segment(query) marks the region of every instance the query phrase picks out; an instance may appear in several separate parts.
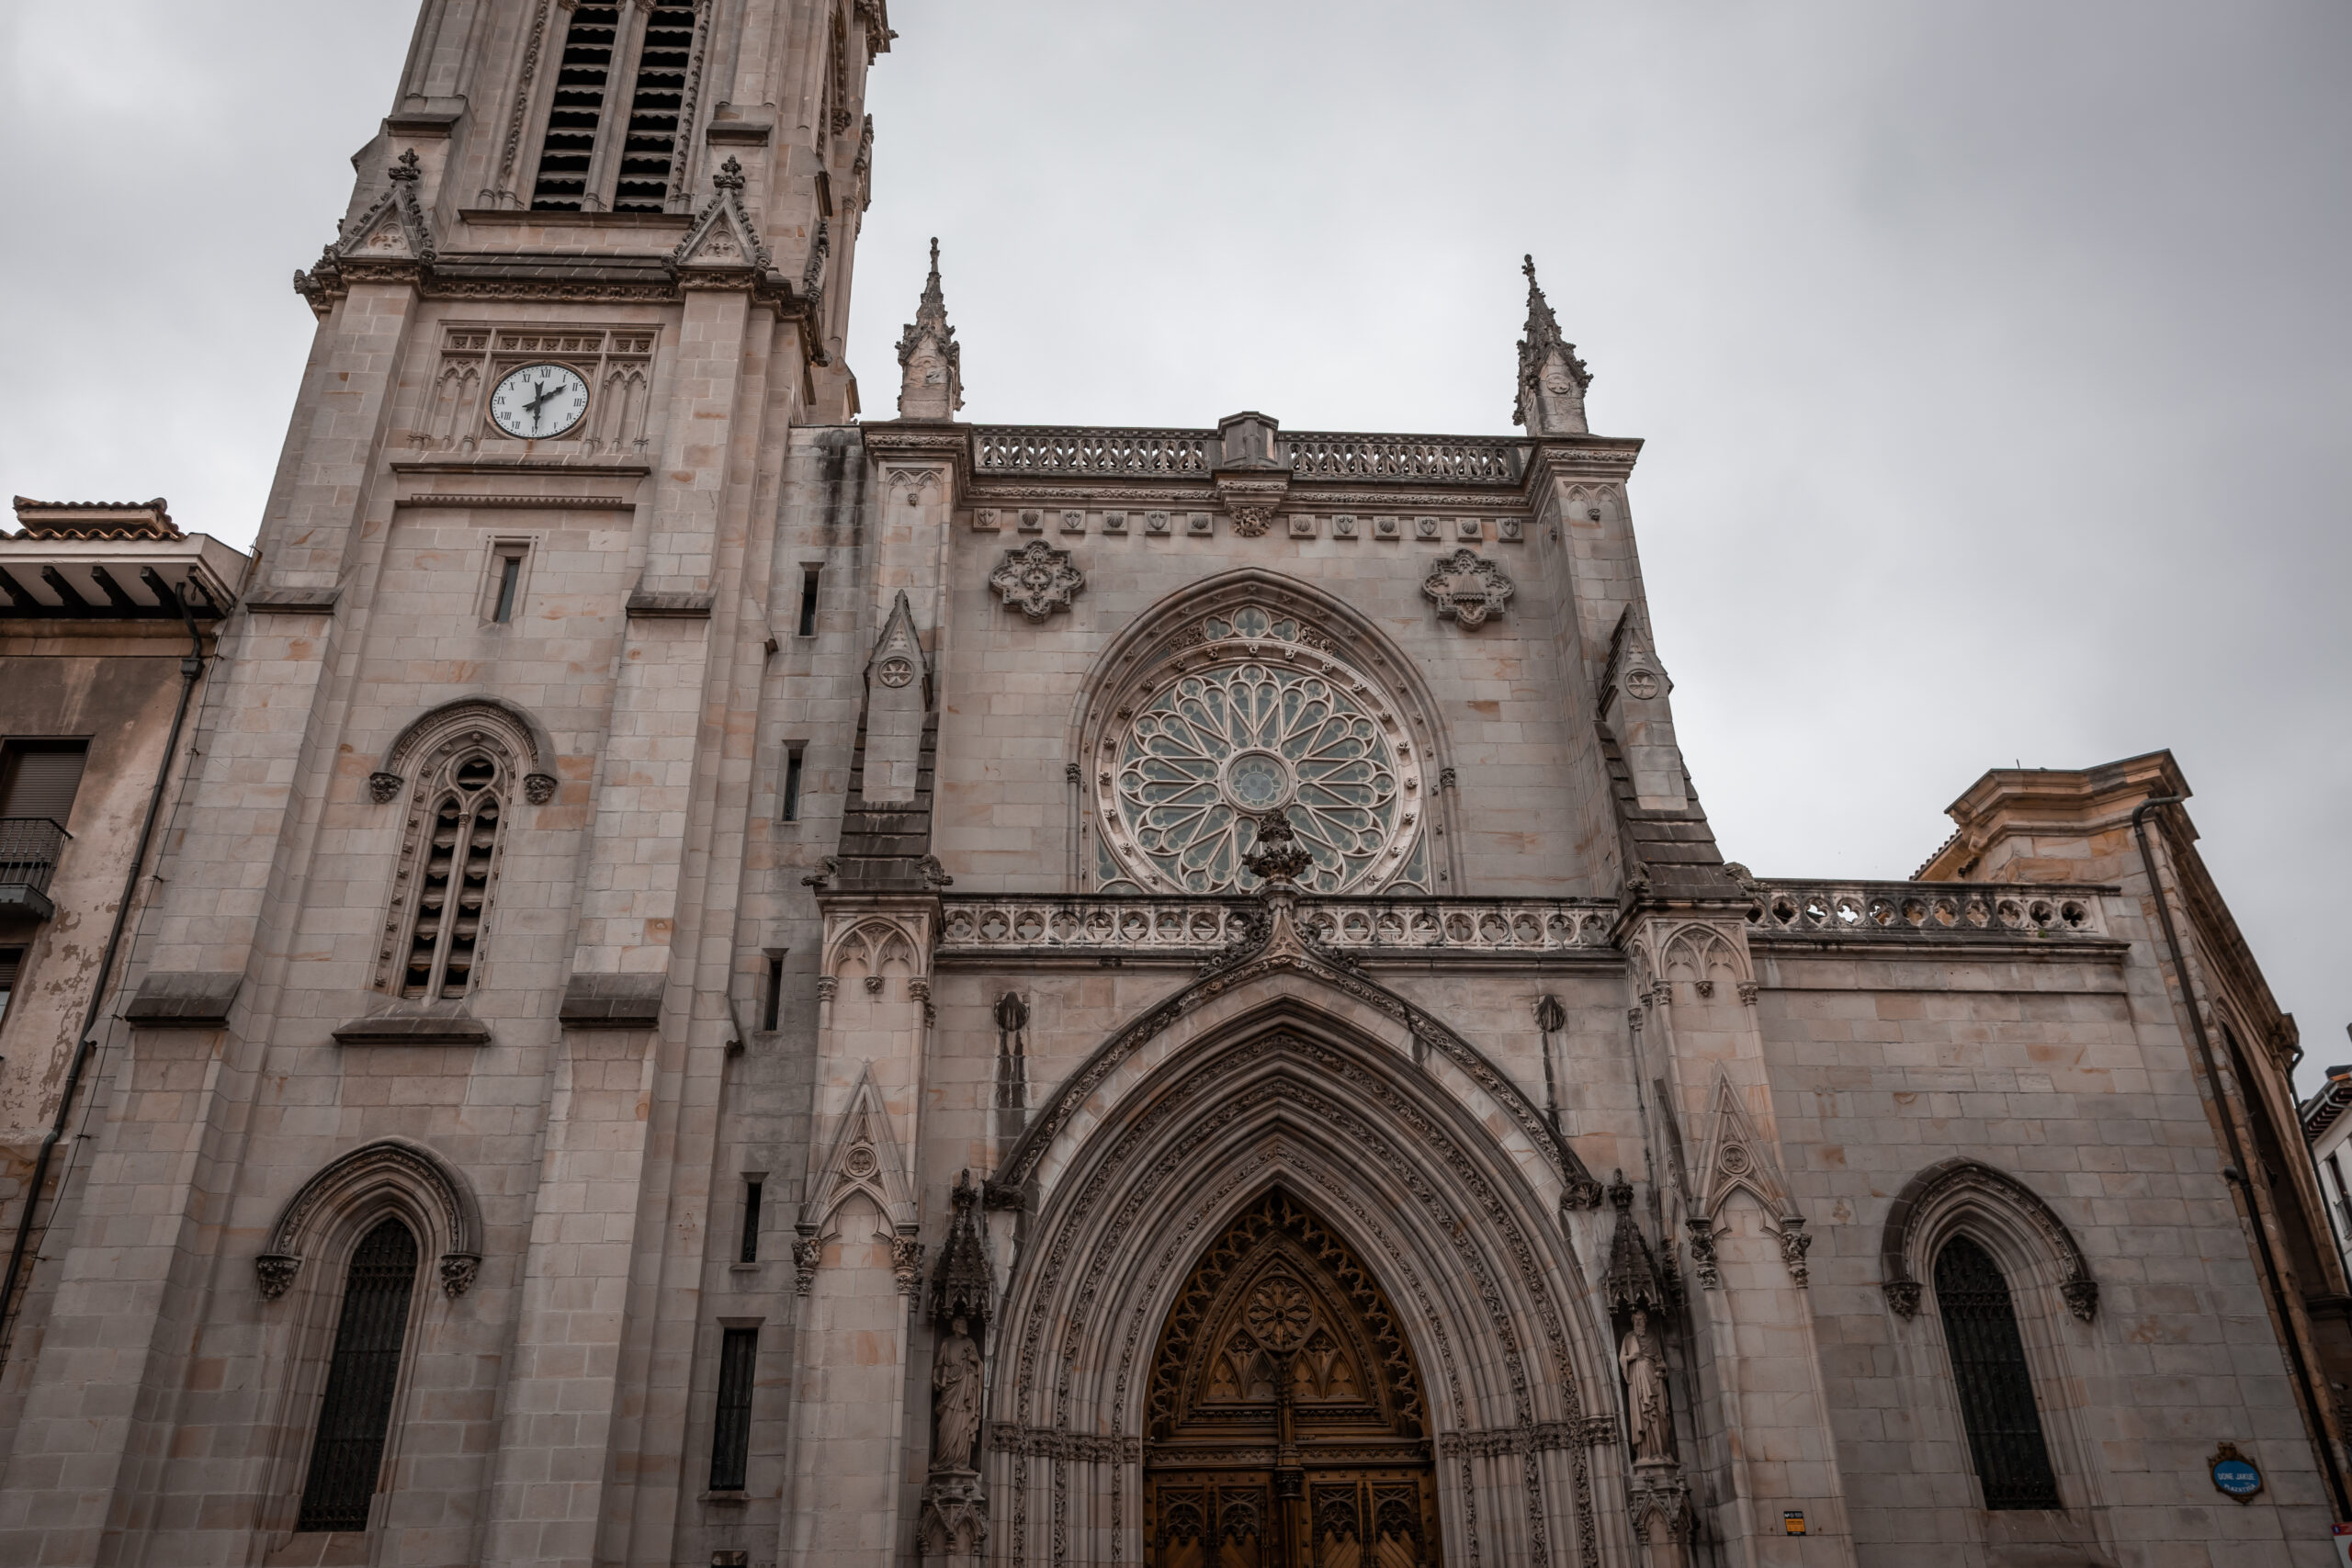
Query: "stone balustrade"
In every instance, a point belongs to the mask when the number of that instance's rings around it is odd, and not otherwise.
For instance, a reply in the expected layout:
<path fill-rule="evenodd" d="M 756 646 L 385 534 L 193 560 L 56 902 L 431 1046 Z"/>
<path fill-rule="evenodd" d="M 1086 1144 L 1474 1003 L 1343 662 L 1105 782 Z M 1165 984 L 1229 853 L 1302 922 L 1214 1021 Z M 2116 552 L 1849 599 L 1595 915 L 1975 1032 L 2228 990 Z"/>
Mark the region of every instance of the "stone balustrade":
<path fill-rule="evenodd" d="M 973 434 L 975 470 L 985 477 L 1009 474 L 1090 477 L 1208 477 L 1213 462 L 1210 448 L 1217 438 L 1215 431 L 1054 427 L 977 427 Z"/>
<path fill-rule="evenodd" d="M 1390 480 L 1452 483 L 1515 484 L 1520 480 L 1522 446 L 1514 440 L 1309 433 L 1293 433 L 1283 437 L 1289 448 L 1293 475 L 1301 479 Z"/>
<path fill-rule="evenodd" d="M 2038 939 L 2103 938 L 2107 935 L 2102 907 L 2103 888 L 2095 886 L 1925 884 L 1913 882 L 1771 882 L 1757 884 L 1758 899 L 1747 918 L 1754 935 L 1876 939 L 1958 935 L 2027 936 Z"/>
<path fill-rule="evenodd" d="M 982 476 L 1159 477 L 1209 477 L 1218 459 L 1218 434 L 1212 430 L 977 426 L 973 432 L 975 469 Z M 1514 439 L 1316 433 L 1292 433 L 1276 437 L 1278 450 L 1286 451 L 1295 479 L 1313 480 L 1516 485 L 1521 475 L 1523 446 Z"/>
<path fill-rule="evenodd" d="M 942 954 L 1095 953 L 1147 957 L 1156 953 L 1204 957 L 1241 939 L 1258 905 L 1252 897 L 1167 899 L 1146 897 L 1012 898 L 956 895 L 943 898 Z M 1364 956 L 1446 952 L 1541 953 L 1609 949 L 1617 906 L 1606 900 L 1463 900 L 1376 897 L 1302 899 L 1298 916 L 1303 928 L 1331 949 Z"/>

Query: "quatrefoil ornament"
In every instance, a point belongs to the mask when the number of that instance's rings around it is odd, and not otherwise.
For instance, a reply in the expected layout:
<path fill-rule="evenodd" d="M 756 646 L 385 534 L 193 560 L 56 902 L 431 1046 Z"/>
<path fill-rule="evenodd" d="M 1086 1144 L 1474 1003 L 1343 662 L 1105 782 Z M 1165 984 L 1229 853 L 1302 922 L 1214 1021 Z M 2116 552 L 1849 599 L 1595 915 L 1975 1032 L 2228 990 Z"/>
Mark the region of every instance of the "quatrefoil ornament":
<path fill-rule="evenodd" d="M 1035 540 L 1009 552 L 989 582 L 1008 607 L 1019 609 L 1031 622 L 1042 622 L 1057 610 L 1069 610 L 1075 594 L 1084 587 L 1084 575 L 1071 564 L 1070 551 L 1054 548 L 1042 540 Z"/>

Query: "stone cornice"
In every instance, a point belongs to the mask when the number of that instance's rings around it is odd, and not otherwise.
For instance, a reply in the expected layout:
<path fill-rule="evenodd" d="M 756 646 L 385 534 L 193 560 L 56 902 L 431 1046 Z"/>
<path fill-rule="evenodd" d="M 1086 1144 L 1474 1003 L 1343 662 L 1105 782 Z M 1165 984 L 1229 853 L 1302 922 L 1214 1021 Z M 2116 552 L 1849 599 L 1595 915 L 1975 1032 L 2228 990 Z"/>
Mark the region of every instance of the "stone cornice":
<path fill-rule="evenodd" d="M 886 421 L 864 423 L 860 427 L 868 459 L 879 464 L 945 464 L 952 475 L 948 502 L 951 508 L 965 504 L 975 487 L 970 426 L 954 422 L 911 421 Z"/>
<path fill-rule="evenodd" d="M 1545 481 L 1590 481 L 1623 483 L 1631 474 L 1644 444 L 1640 438 L 1618 438 L 1587 435 L 1531 438 L 1526 486 L 1532 498 Z"/>

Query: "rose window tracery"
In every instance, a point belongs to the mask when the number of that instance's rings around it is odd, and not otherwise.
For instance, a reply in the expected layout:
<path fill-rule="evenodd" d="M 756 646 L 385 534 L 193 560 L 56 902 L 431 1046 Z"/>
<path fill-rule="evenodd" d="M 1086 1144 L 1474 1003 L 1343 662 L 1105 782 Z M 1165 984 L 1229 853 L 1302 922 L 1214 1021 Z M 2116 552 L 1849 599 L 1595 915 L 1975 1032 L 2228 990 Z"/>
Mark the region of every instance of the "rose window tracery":
<path fill-rule="evenodd" d="M 1254 818 L 1279 810 L 1312 860 L 1299 882 L 1309 892 L 1328 894 L 1390 886 L 1427 887 L 1421 836 L 1422 755 L 1396 704 L 1299 619 L 1250 605 L 1198 620 L 1179 637 L 1179 652 L 1129 694 L 1102 742 L 1095 789 L 1103 827 L 1099 878 L 1107 889 L 1211 894 L 1250 889 L 1258 881 L 1243 863 L 1256 838 Z"/>

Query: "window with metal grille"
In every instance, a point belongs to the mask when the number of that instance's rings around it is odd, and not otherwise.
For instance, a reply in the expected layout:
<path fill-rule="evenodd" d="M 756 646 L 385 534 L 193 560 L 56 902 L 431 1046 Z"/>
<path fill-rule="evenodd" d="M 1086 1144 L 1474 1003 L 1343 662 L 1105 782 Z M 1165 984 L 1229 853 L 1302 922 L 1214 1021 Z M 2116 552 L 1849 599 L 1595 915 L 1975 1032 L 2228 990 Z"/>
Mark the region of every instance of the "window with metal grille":
<path fill-rule="evenodd" d="M 2061 1506 L 2025 1350 L 2008 1288 L 1997 1264 L 1975 1241 L 1958 1235 L 1942 1247 L 1934 1269 L 1936 1292 L 1972 1454 L 1988 1510 L 2054 1509 Z"/>
<path fill-rule="evenodd" d="M 405 897 L 412 897 L 404 952 L 394 983 L 401 998 L 427 1000 L 455 999 L 467 995 L 479 956 L 495 868 L 503 809 L 502 768 L 489 756 L 478 752 L 458 756 L 445 767 L 439 787 L 427 792 L 428 808 L 403 858 L 401 875 Z"/>
<path fill-rule="evenodd" d="M 535 209 L 663 211 L 680 187 L 680 152 L 690 132 L 689 86 L 705 7 L 688 0 L 657 0 L 651 6 L 581 4 L 572 9 L 557 70 L 530 206 Z"/>
<path fill-rule="evenodd" d="M 386 1218 L 361 1239 L 349 1268 L 297 1528 L 298 1531 L 354 1531 L 365 1529 L 381 1471 L 418 1258 L 416 1240 L 401 1221 Z"/>
<path fill-rule="evenodd" d="M 724 1331 L 720 1358 L 709 1486 L 712 1492 L 738 1492 L 746 1487 L 752 1402 L 758 1334 L 757 1328 L 729 1328 Z"/>

